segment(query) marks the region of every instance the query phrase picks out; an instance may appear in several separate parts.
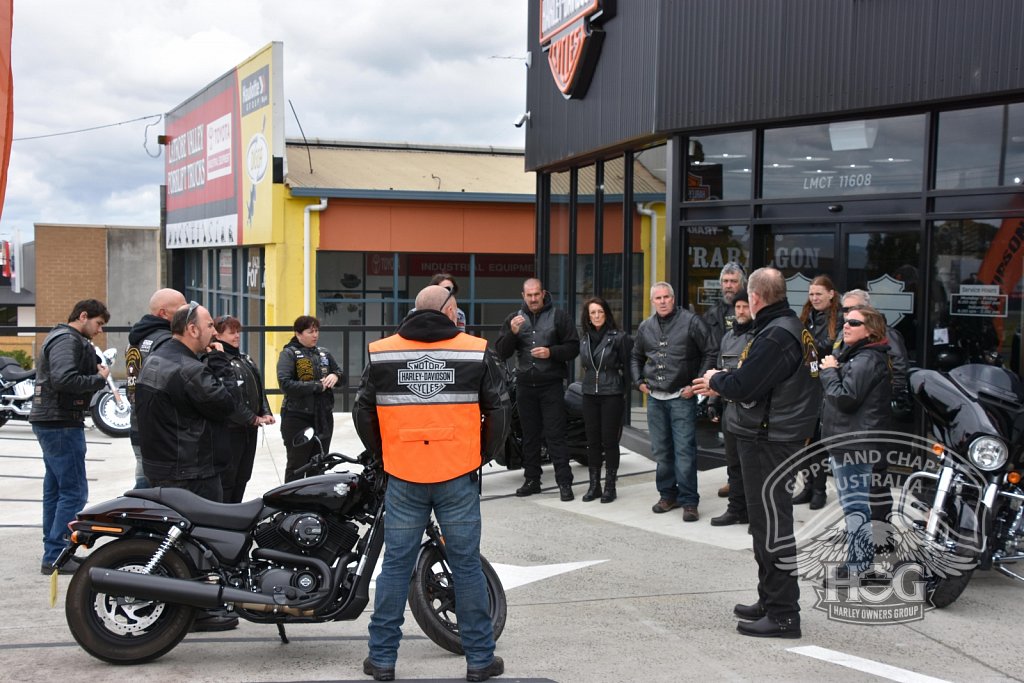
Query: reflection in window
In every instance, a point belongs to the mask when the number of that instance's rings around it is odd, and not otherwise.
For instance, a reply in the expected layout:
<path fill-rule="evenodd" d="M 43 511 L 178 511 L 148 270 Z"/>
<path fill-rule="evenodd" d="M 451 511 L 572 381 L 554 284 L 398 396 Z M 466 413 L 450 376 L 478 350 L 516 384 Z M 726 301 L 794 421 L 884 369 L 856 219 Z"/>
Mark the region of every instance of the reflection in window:
<path fill-rule="evenodd" d="M 689 139 L 689 163 L 684 196 L 686 201 L 735 200 L 749 199 L 751 195 L 753 152 L 753 134 L 748 132 L 704 136 Z"/>
<path fill-rule="evenodd" d="M 1024 185 L 1024 103 L 945 112 L 939 114 L 936 178 L 936 189 L 954 189 Z"/>
<path fill-rule="evenodd" d="M 925 115 L 914 115 L 894 118 L 835 122 L 817 125 L 766 130 L 764 134 L 764 163 L 762 196 L 766 198 L 836 196 L 899 192 L 917 192 L 921 191 L 924 157 Z"/>
<path fill-rule="evenodd" d="M 702 314 L 719 302 L 721 293 L 718 281 L 722 268 L 726 263 L 735 262 L 741 264 L 749 273 L 750 247 L 750 230 L 748 225 L 715 226 L 704 225 L 687 227 L 688 254 L 687 265 L 687 300 L 693 305 L 696 312 Z"/>

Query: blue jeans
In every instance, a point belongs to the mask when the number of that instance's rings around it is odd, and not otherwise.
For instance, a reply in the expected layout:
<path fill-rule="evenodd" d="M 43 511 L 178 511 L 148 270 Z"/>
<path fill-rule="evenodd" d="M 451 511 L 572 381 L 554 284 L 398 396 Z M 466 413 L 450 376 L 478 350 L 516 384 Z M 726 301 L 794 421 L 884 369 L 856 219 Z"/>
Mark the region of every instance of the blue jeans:
<path fill-rule="evenodd" d="M 699 502 L 697 483 L 696 398 L 684 399 L 659 400 L 648 396 L 648 424 L 652 454 L 656 463 L 656 485 L 662 499 L 676 501 L 683 506 L 697 506 Z"/>
<path fill-rule="evenodd" d="M 32 428 L 42 450 L 45 469 L 43 485 L 43 516 L 42 523 L 44 552 L 42 560 L 44 564 L 52 564 L 68 544 L 66 537 L 69 532 L 67 526 L 84 507 L 88 497 L 88 488 L 85 465 L 86 444 L 83 427 L 49 427 L 42 423 L 33 423 Z"/>
<path fill-rule="evenodd" d="M 376 581 L 374 611 L 369 624 L 369 658 L 378 667 L 393 667 L 396 662 L 410 581 L 430 514 L 433 509 L 445 539 L 445 549 L 455 588 L 459 630 L 468 668 L 484 668 L 492 662 L 495 648 L 492 622 L 489 614 L 486 582 L 481 566 L 479 549 L 481 522 L 478 487 L 474 476 L 468 474 L 447 482 L 432 484 L 417 484 L 389 477 L 385 501 L 385 549 L 382 570 Z"/>
<path fill-rule="evenodd" d="M 854 572 L 862 572 L 869 567 L 874 558 L 874 549 L 871 531 L 871 519 L 870 496 L 873 462 L 863 462 L 864 458 L 846 457 L 842 454 L 833 454 L 831 465 L 840 503 L 844 513 L 849 542 L 848 549 L 849 571 Z"/>

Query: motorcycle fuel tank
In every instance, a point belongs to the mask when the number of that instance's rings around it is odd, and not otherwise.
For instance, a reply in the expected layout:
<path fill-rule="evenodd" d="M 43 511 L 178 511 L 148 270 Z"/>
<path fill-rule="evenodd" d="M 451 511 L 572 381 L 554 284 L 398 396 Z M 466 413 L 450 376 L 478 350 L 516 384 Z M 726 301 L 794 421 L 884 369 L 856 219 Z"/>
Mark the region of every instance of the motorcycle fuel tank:
<path fill-rule="evenodd" d="M 280 509 L 319 509 L 332 513 L 348 514 L 362 503 L 363 496 L 361 476 L 348 472 L 339 472 L 320 475 L 290 482 L 274 488 L 263 495 L 264 504 Z"/>

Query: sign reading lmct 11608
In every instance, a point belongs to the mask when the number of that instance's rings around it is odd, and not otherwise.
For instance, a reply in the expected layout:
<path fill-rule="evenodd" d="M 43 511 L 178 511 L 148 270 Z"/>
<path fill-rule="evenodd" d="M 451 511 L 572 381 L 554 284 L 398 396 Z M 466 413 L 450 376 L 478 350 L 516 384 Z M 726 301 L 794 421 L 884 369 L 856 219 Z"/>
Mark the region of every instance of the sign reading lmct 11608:
<path fill-rule="evenodd" d="M 606 20 L 614 14 L 614 0 L 540 0 L 540 47 L 547 53 L 549 65 L 556 84 L 565 98 L 582 98 L 587 90 L 599 55 L 604 32 L 594 27 L 594 22 Z"/>

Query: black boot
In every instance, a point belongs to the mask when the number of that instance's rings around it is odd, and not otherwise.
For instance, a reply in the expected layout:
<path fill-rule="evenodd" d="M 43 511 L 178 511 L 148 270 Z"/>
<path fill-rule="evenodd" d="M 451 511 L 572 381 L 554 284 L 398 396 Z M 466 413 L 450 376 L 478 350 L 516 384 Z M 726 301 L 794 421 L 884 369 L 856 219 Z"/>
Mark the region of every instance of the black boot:
<path fill-rule="evenodd" d="M 607 469 L 606 474 L 606 478 L 604 492 L 601 498 L 601 503 L 609 503 L 615 500 L 617 496 L 616 491 L 617 470 L 613 469 Z"/>
<path fill-rule="evenodd" d="M 587 491 L 582 497 L 582 502 L 589 502 L 602 496 L 601 479 L 601 467 L 589 467 L 589 487 Z"/>

